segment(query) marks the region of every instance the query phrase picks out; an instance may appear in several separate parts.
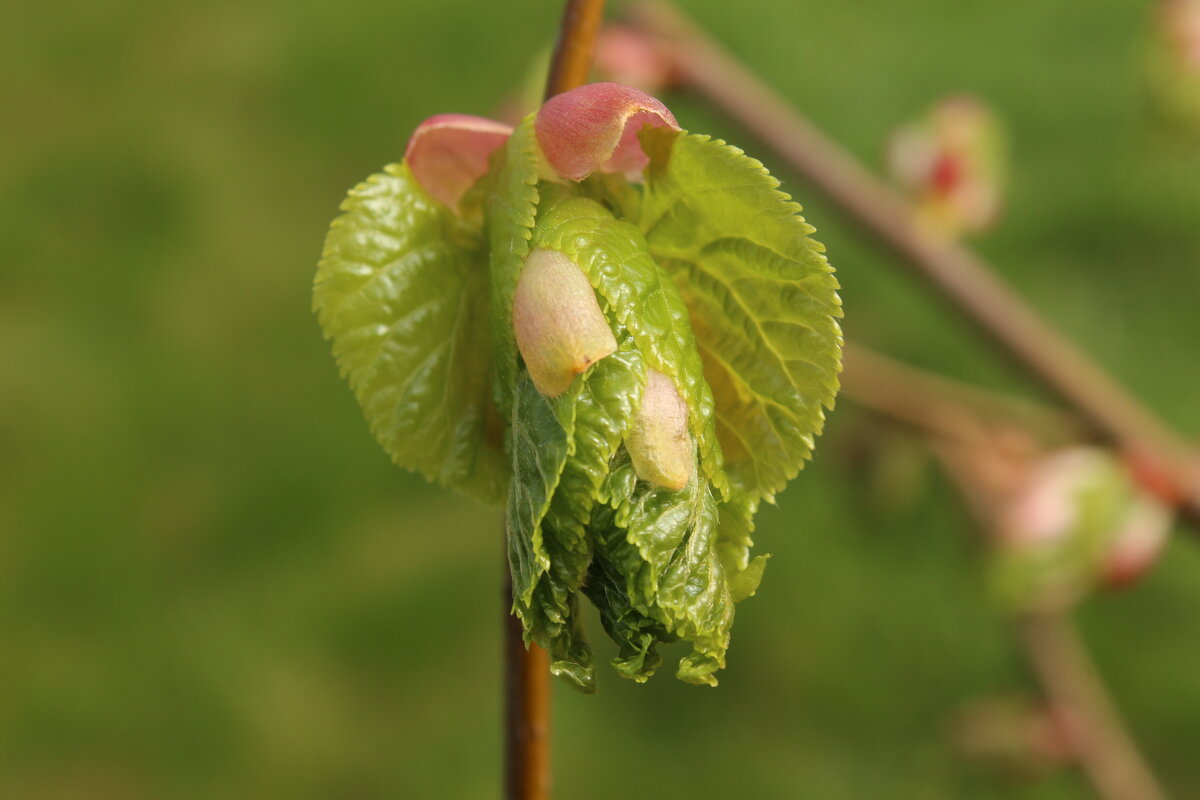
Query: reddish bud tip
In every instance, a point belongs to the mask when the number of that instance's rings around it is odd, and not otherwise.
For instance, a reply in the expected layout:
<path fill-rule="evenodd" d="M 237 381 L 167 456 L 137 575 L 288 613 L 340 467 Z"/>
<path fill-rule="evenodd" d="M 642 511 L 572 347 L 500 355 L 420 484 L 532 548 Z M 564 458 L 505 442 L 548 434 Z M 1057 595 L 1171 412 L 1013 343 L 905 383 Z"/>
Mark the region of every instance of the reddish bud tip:
<path fill-rule="evenodd" d="M 432 196 L 457 212 L 460 198 L 488 169 L 488 160 L 491 153 L 505 142 L 512 132 L 512 127 L 486 118 L 457 114 L 446 114 L 431 117 L 420 124 L 409 139 L 405 154 L 405 160 L 417 181 Z"/>
<path fill-rule="evenodd" d="M 583 372 L 593 363 L 616 351 L 617 343 L 597 301 L 594 290 L 580 267 L 561 252 L 537 248 L 526 259 L 514 293 L 513 322 L 517 345 L 535 386 L 544 395 L 555 398 L 569 388 L 575 376 Z"/>
<path fill-rule="evenodd" d="M 615 83 L 594 83 L 557 95 L 546 102 L 538 112 L 535 124 L 537 140 L 550 165 L 563 177 L 578 181 L 598 170 L 613 172 L 632 172 L 643 168 L 649 160 L 637 138 L 638 132 L 646 125 L 679 128 L 674 116 L 660 101 L 634 88 Z"/>
<path fill-rule="evenodd" d="M 649 368 L 641 404 L 635 416 L 631 430 L 625 441 L 633 466 L 640 478 L 673 491 L 684 488 L 691 478 L 694 462 L 694 451 L 688 431 L 688 409 L 672 380 L 661 372 Z"/>

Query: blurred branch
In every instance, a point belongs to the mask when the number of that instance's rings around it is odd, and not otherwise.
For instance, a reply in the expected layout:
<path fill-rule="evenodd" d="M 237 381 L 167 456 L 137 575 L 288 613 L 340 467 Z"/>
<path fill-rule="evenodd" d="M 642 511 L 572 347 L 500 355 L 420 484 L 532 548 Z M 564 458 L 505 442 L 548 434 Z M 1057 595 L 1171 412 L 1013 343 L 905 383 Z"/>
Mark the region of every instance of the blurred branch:
<path fill-rule="evenodd" d="M 1018 623 L 1018 634 L 1031 667 L 1051 704 L 1067 719 L 1071 747 L 1082 769 L 1098 795 L 1106 800 L 1166 800 L 1167 796 L 1144 761 L 1135 743 L 1126 731 L 1111 699 L 1091 662 L 1075 626 L 1065 614 L 1050 612 L 1025 615 Z"/>
<path fill-rule="evenodd" d="M 534 642 L 525 647 L 522 623 L 507 609 L 512 599 L 511 573 L 506 580 L 504 637 L 506 704 L 505 779 L 507 800 L 549 800 L 551 779 L 550 746 L 550 665 L 548 653 Z M 567 0 L 560 25 L 558 37 L 548 74 L 545 94 L 548 98 L 586 83 L 591 67 L 596 38 L 604 10 L 604 0 Z"/>
<path fill-rule="evenodd" d="M 841 377 L 842 395 L 858 405 L 929 434 L 952 439 L 975 440 L 981 427 L 1001 426 L 1025 430 L 1049 445 L 1066 444 L 1087 438 L 1088 430 L 1077 417 L 1033 402 L 989 391 L 903 364 L 855 343 L 847 342 L 844 351 L 844 369 Z"/>
<path fill-rule="evenodd" d="M 1194 526 L 1200 526 L 1200 461 L 1195 452 L 1106 373 L 1033 311 L 981 258 L 960 243 L 933 238 L 918 226 L 909 204 L 786 102 L 670 5 L 660 0 L 636 0 L 628 7 L 633 23 L 655 40 L 681 76 L 683 83 L 698 92 L 761 140 L 792 168 L 806 178 L 863 228 L 910 265 L 914 271 L 1003 348 L 1014 360 L 1078 411 L 1083 420 L 1106 440 L 1166 475 L 1183 513 Z"/>
<path fill-rule="evenodd" d="M 894 362 L 857 345 L 847 344 L 843 390 L 851 400 L 940 440 L 942 444 L 931 443 L 977 517 L 986 526 L 994 521 L 996 492 L 1004 489 L 1010 467 L 1018 467 L 1020 447 L 1011 452 L 997 432 L 1003 429 L 1061 437 L 1068 431 L 1084 432 L 1079 421 L 1059 412 L 986 392 Z M 1126 729 L 1066 610 L 1056 608 L 1024 614 L 1017 622 L 1018 641 L 1056 717 L 1065 722 L 1071 754 L 1102 800 L 1166 800 L 1166 796 Z"/>

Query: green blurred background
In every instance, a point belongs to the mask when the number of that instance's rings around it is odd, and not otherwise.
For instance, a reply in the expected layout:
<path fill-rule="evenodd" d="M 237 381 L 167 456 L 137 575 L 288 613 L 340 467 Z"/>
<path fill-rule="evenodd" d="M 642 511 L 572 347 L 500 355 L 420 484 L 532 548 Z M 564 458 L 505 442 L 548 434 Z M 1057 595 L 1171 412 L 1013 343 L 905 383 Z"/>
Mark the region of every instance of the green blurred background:
<path fill-rule="evenodd" d="M 488 114 L 554 36 L 558 2 L 435 0 L 108 2 L 18 0 L 5 8 L 0 57 L 0 557 L 0 798 L 497 798 L 500 791 L 500 520 L 393 467 L 371 437 L 309 310 L 311 281 L 326 227 L 347 187 L 401 155 L 408 132 L 424 117 L 447 111 Z M 729 664 L 716 691 L 681 685 L 667 672 L 639 687 L 603 669 L 597 697 L 556 689 L 554 741 L 558 798 L 1089 798 L 1089 788 L 1069 770 L 1015 779 L 956 756 L 950 730 L 964 703 L 1033 687 L 1004 619 L 985 597 L 971 523 L 949 483 L 917 449 L 845 404 L 833 415 L 816 460 L 760 520 L 759 548 L 774 554 L 760 594 L 740 607 Z M 980 247 L 1051 318 L 1185 433 L 1199 432 L 1200 148 L 1157 132 L 1146 111 L 1138 66 L 1146 4 L 1091 0 L 1049 2 L 687 0 L 684 7 L 849 148 L 876 165 L 889 130 L 948 91 L 975 91 L 1008 121 L 1016 159 L 1006 218 Z M 1200 548 L 1181 537 L 1144 584 L 1085 605 L 1083 629 L 1132 726 L 1175 798 L 1200 797 Z M 804 186 L 777 169 L 825 240 L 844 287 L 847 333 L 907 360 L 1009 391 L 1032 390 L 981 341 Z M 666 97 L 685 127 L 713 132 L 756 151 L 746 135 L 685 97 Z"/>

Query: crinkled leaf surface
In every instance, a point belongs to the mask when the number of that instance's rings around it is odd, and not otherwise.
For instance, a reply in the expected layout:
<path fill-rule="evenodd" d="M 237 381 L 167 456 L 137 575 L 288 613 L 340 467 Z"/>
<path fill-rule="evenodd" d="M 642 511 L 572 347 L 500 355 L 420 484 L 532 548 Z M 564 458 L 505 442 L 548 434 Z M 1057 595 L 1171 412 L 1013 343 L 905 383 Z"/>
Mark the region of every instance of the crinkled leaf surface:
<path fill-rule="evenodd" d="M 698 443 L 705 474 L 720 488 L 725 488 L 721 451 L 716 436 L 712 394 L 707 384 L 683 298 L 669 276 L 650 258 L 644 238 L 633 224 L 617 218 L 601 203 L 584 197 L 570 197 L 543 204 L 534 233 L 535 245 L 563 252 L 583 269 L 619 324 L 630 332 L 649 366 L 671 377 L 689 408 L 691 430 Z"/>
<path fill-rule="evenodd" d="M 397 464 L 488 504 L 500 503 L 509 472 L 502 450 L 502 426 L 491 404 L 491 348 L 488 328 L 487 257 L 478 228 L 466 223 L 423 191 L 404 164 L 390 166 L 350 191 L 328 233 L 314 285 L 314 308 L 343 375 L 347 378 L 378 441 Z"/>
<path fill-rule="evenodd" d="M 666 640 L 683 639 L 692 642 L 693 652 L 682 660 L 676 676 L 688 682 L 715 685 L 714 671 L 723 668 L 733 619 L 733 603 L 725 573 L 715 549 L 715 530 L 718 519 L 717 504 L 705 475 L 697 468 L 688 486 L 678 492 L 659 488 L 638 480 L 627 457 L 615 462 L 604 486 L 605 501 L 613 513 L 597 518 L 597 535 L 604 538 L 603 554 L 624 578 L 622 596 L 639 616 L 652 620 L 671 636 Z"/>
<path fill-rule="evenodd" d="M 707 378 L 714 395 L 717 433 L 732 488 L 752 499 L 771 499 L 804 465 L 824 424 L 824 410 L 832 407 L 838 384 L 841 345 L 839 288 L 820 244 L 809 237 L 813 230 L 800 215 L 801 207 L 777 189 L 778 183 L 759 162 L 719 140 L 660 128 L 642 130 L 641 140 L 650 156 L 639 224 L 653 258 L 674 277 L 687 304 Z"/>
<path fill-rule="evenodd" d="M 488 200 L 487 228 L 490 248 L 491 304 L 492 334 L 495 352 L 495 395 L 502 411 L 507 414 L 514 386 L 517 382 L 518 356 L 512 317 L 513 300 L 521 268 L 531 248 L 530 242 L 539 200 L 538 175 L 538 154 L 533 127 L 534 116 L 530 115 L 516 128 L 503 149 L 494 176 L 494 189 Z"/>
<path fill-rule="evenodd" d="M 755 593 L 766 557 L 749 558 L 754 512 L 800 470 L 836 391 L 841 343 L 836 282 L 798 209 L 757 162 L 721 142 L 665 129 L 641 132 L 650 161 L 642 189 L 618 175 L 596 175 L 580 184 L 547 180 L 530 117 L 492 157 L 490 172 L 463 197 L 461 217 L 425 195 L 402 164 L 354 189 L 330 233 L 314 292 L 320 320 L 376 434 L 397 463 L 490 502 L 508 490 L 506 527 L 515 607 L 528 639 L 549 649 L 553 671 L 586 692 L 595 689 L 593 656 L 580 625 L 579 598 L 589 597 L 619 652 L 612 665 L 625 677 L 644 682 L 662 662 L 656 645 L 683 639 L 693 646 L 676 671 L 682 680 L 711 686 L 724 663 L 736 603 Z M 580 265 L 619 344 L 616 352 L 593 364 L 562 394 L 550 399 L 536 391 L 516 346 L 511 314 L 515 287 L 532 247 L 558 250 Z M 669 376 L 687 406 L 695 467 L 688 485 L 675 492 L 639 479 L 623 443 L 641 403 L 648 368 Z"/>

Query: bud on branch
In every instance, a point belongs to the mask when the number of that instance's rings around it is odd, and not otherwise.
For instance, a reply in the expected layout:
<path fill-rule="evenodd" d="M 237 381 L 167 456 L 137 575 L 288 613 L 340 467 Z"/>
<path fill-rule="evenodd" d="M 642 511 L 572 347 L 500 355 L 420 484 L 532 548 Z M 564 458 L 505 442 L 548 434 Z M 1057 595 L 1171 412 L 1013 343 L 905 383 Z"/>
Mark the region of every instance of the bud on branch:
<path fill-rule="evenodd" d="M 516 287 L 513 308 L 513 323 L 517 345 L 535 386 L 544 395 L 555 398 L 569 388 L 575 376 L 583 372 L 593 363 L 616 351 L 617 343 L 597 301 L 594 290 L 580 267 L 559 251 L 536 248 L 527 257 Z"/>
<path fill-rule="evenodd" d="M 459 114 L 445 114 L 429 118 L 420 124 L 409 139 L 405 154 L 405 160 L 417 181 L 431 196 L 457 212 L 460 198 L 488 169 L 488 159 L 492 152 L 506 141 L 512 132 L 511 126 L 481 117 Z"/>
<path fill-rule="evenodd" d="M 631 430 L 625 441 L 633 466 L 639 477 L 654 484 L 673 490 L 683 489 L 690 480 L 694 465 L 694 450 L 688 430 L 688 409 L 672 380 L 661 372 L 649 368 L 642 402 L 634 418 Z"/>
<path fill-rule="evenodd" d="M 563 177 L 579 181 L 598 170 L 610 172 L 634 172 L 645 166 L 649 160 L 636 136 L 645 125 L 680 129 L 674 115 L 658 100 L 634 88 L 614 83 L 594 83 L 558 95 L 548 100 L 538 112 L 535 122 L 536 139 L 550 165 Z"/>

